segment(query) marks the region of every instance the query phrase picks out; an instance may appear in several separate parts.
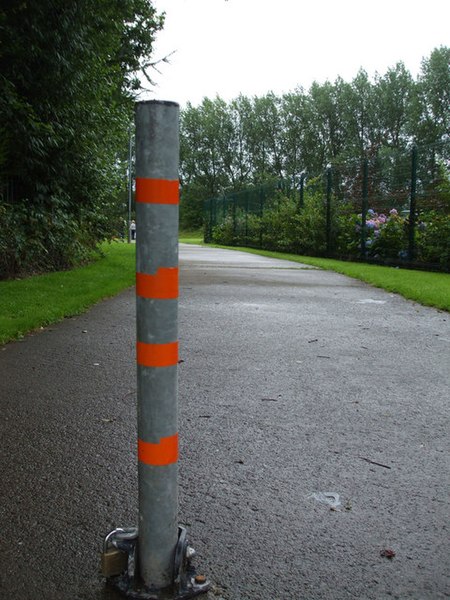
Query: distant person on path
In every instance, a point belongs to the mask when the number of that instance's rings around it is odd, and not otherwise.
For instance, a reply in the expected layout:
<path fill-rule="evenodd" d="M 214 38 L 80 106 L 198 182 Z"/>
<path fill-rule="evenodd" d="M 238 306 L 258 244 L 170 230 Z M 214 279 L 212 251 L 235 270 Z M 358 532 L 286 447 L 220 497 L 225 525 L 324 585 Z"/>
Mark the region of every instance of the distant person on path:
<path fill-rule="evenodd" d="M 134 220 L 132 220 L 130 224 L 130 235 L 131 241 L 135 241 L 136 239 L 136 224 Z"/>

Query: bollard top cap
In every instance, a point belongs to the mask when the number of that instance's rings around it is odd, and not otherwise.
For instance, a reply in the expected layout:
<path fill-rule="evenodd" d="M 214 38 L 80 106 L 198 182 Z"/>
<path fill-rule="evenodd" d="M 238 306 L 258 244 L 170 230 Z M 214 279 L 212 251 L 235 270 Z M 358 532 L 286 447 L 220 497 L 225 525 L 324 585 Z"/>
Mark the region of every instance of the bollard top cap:
<path fill-rule="evenodd" d="M 161 100 L 145 100 L 147 101 L 142 101 L 136 102 L 136 105 L 148 105 L 146 104 L 155 105 L 163 105 L 168 106 L 179 107 L 179 103 L 173 101 Z"/>

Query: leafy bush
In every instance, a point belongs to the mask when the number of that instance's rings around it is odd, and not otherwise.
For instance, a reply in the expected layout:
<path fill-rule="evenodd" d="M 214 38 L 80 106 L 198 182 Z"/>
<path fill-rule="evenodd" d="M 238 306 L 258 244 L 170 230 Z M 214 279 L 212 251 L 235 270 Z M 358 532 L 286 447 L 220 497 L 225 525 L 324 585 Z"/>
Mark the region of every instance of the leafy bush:
<path fill-rule="evenodd" d="M 265 205 L 270 207 L 264 211 L 262 217 L 253 213 L 246 214 L 243 209 L 235 210 L 231 209 L 225 218 L 213 228 L 212 237 L 213 242 L 226 245 L 245 245 L 261 247 L 266 249 L 317 255 L 324 254 L 326 247 L 325 214 L 322 198 L 318 194 L 306 196 L 304 207 L 300 211 L 295 201 L 278 192 Z"/>
<path fill-rule="evenodd" d="M 305 194 L 304 206 L 301 210 L 298 217 L 297 242 L 298 251 L 300 254 L 313 255 L 323 255 L 326 250 L 326 211 L 322 195 L 319 192 L 314 194 Z"/>
<path fill-rule="evenodd" d="M 293 200 L 288 199 L 280 193 L 277 193 L 272 208 L 264 213 L 260 220 L 262 247 L 268 249 L 286 251 L 292 251 L 296 249 L 298 236 L 298 219 L 297 208 Z"/>
<path fill-rule="evenodd" d="M 300 210 L 295 201 L 278 193 L 268 202 L 262 216 L 231 207 L 228 214 L 213 230 L 213 241 L 225 245 L 244 245 L 314 256 L 323 256 L 327 251 L 326 210 L 322 193 L 306 193 L 304 205 Z M 407 260 L 409 248 L 409 217 L 398 213 L 397 209 L 391 209 L 388 214 L 377 213 L 372 209 L 367 210 L 365 238 L 365 254 L 368 259 L 387 261 Z M 416 260 L 440 265 L 444 270 L 450 270 L 450 216 L 436 211 L 430 211 L 419 216 L 415 230 L 415 238 Z M 361 240 L 362 214 L 355 214 L 353 206 L 339 205 L 339 215 L 337 207 L 332 205 L 331 224 L 331 238 L 334 242 L 333 251 L 342 256 L 361 258 Z"/>
<path fill-rule="evenodd" d="M 94 220 L 95 214 L 90 215 L 85 211 L 83 220 L 77 220 L 55 202 L 52 212 L 41 209 L 39 206 L 22 202 L 13 205 L 4 203 L 0 208 L 0 280 L 19 274 L 39 273 L 44 271 L 63 270 L 86 261 L 91 255 L 96 246 L 97 237 L 93 230 L 98 223 Z"/>
<path fill-rule="evenodd" d="M 450 270 L 450 215 L 447 215 L 433 211 L 428 213 L 421 215 L 421 221 L 418 226 L 418 240 L 417 244 L 420 257 L 424 262 L 439 264 L 444 270 Z"/>
<path fill-rule="evenodd" d="M 225 245 L 230 245 L 230 246 L 238 244 L 238 239 L 236 235 L 236 225 L 235 221 L 232 216 L 233 215 L 228 215 L 220 224 L 213 227 L 212 232 L 212 241 L 215 243 Z"/>
<path fill-rule="evenodd" d="M 401 259 L 407 257 L 408 241 L 408 221 L 403 217 L 399 215 L 396 209 L 391 209 L 388 215 L 376 213 L 372 208 L 367 211 L 365 234 L 365 253 L 367 258 L 380 259 Z M 351 214 L 339 219 L 339 248 L 340 252 L 349 256 L 361 256 L 362 240 L 362 215 Z"/>
<path fill-rule="evenodd" d="M 56 270 L 76 264 L 89 254 L 94 244 L 113 237 L 125 213 L 123 201 L 130 122 L 134 103 L 140 87 L 138 72 L 152 67 L 150 57 L 156 32 L 163 26 L 163 18 L 148 0 L 131 0 L 92 2 L 66 2 L 62 0 L 41 0 L 37 2 L 2 2 L 0 9 L 1 48 L 0 57 L 0 277 L 46 270 Z"/>
<path fill-rule="evenodd" d="M 340 256 L 356 256 L 361 254 L 361 215 L 358 215 L 353 212 L 352 213 L 353 207 L 349 206 L 343 206 L 342 211 L 337 218 L 337 227 L 338 231 L 337 236 L 337 251 Z"/>
<path fill-rule="evenodd" d="M 385 217 L 383 221 L 378 225 L 375 216 L 367 221 L 366 225 L 370 233 L 367 238 L 366 246 L 369 257 L 388 259 L 405 259 L 408 255 L 408 224 L 407 220 L 399 215 L 395 208 L 390 211 L 389 217 Z"/>

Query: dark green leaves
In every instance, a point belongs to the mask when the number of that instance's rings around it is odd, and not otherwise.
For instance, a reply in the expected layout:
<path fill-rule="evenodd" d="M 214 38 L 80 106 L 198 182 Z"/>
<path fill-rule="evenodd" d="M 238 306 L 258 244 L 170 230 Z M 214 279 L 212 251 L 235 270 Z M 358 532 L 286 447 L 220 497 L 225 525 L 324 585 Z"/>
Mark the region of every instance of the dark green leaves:
<path fill-rule="evenodd" d="M 62 0 L 41 0 L 37 2 L 7 2 L 0 9 L 0 198 L 3 208 L 0 216 L 0 234 L 4 256 L 0 258 L 0 277 L 12 275 L 15 271 L 60 268 L 73 264 L 81 256 L 76 248 L 91 247 L 105 237 L 111 237 L 124 222 L 119 217 L 125 191 L 124 179 L 129 125 L 132 117 L 137 75 L 141 67 L 149 64 L 155 35 L 162 25 L 162 20 L 148 0 L 77 0 L 66 2 Z M 32 223 L 26 215 L 34 215 Z"/>

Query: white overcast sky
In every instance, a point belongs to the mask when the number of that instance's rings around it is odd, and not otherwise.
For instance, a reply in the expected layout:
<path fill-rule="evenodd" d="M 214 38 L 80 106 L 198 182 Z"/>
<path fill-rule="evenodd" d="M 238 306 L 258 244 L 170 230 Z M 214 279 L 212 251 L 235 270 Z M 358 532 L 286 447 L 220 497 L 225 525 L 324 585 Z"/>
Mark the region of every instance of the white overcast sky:
<path fill-rule="evenodd" d="M 152 0 L 157 10 L 166 13 L 165 28 L 158 34 L 154 55 L 155 60 L 173 52 L 169 63 L 158 66 L 161 73 L 152 72 L 157 86 L 139 99 L 175 100 L 183 107 L 189 101 L 196 106 L 205 97 L 214 98 L 217 94 L 228 101 L 240 95 L 260 96 L 270 91 L 281 94 L 302 86 L 307 90 L 313 82 L 334 81 L 339 75 L 349 82 L 362 66 L 372 76 L 377 72 L 382 73 L 401 60 L 415 77 L 418 73 L 422 57 L 428 56 L 435 47 L 450 45 L 450 0 L 176 0 Z"/>

